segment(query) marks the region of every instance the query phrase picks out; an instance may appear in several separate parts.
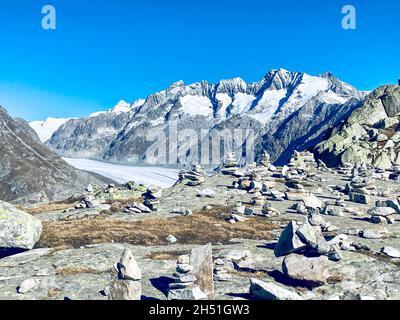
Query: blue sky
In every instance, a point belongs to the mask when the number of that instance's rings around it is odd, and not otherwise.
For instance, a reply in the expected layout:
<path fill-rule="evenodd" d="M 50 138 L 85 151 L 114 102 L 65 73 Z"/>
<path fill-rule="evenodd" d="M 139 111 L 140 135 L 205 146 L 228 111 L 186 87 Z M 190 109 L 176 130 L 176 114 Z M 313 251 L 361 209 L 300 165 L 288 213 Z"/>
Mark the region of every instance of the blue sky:
<path fill-rule="evenodd" d="M 269 69 L 280 68 L 314 74 L 330 71 L 343 80 L 362 90 L 370 90 L 381 84 L 395 83 L 400 76 L 400 24 L 399 20 L 400 0 L 305 0 L 301 1 L 243 0 L 141 0 L 0 0 L 0 104 L 7 108 L 12 115 L 31 120 L 43 119 L 49 116 L 63 117 L 80 116 L 111 107 L 121 99 L 132 101 L 165 88 L 176 80 L 183 80 L 187 83 L 203 80 L 217 83 L 220 79 L 240 76 L 247 81 L 260 80 Z M 47 32 L 41 28 L 41 8 L 47 4 L 55 5 L 57 12 L 57 30 Z M 341 7 L 351 3 L 357 10 L 357 30 L 343 30 L 341 26 Z"/>

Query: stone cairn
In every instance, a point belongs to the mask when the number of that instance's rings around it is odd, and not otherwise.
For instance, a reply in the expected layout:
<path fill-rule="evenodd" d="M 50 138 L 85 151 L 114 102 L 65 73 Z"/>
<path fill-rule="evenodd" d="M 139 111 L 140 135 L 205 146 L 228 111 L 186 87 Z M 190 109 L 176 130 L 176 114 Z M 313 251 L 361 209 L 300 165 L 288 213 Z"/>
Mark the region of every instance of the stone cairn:
<path fill-rule="evenodd" d="M 352 173 L 354 166 L 354 165 L 350 163 L 344 162 L 339 167 L 337 171 L 338 173 L 346 176 L 350 176 Z"/>
<path fill-rule="evenodd" d="M 222 174 L 226 175 L 241 176 L 241 173 L 239 169 L 239 165 L 237 161 L 234 153 L 228 153 L 223 163 L 222 170 L 221 169 Z"/>
<path fill-rule="evenodd" d="M 201 165 L 194 163 L 196 164 L 192 164 L 191 169 L 190 171 L 184 170 L 180 171 L 178 183 L 182 182 L 186 180 L 188 180 L 187 181 L 186 185 L 191 186 L 197 186 L 204 183 L 205 181 L 205 171 L 202 167 Z"/>
<path fill-rule="evenodd" d="M 272 217 L 281 215 L 281 213 L 276 209 L 272 207 L 272 203 L 268 201 L 268 202 L 265 203 L 262 209 L 262 214 L 267 217 Z"/>
<path fill-rule="evenodd" d="M 288 166 L 292 168 L 296 168 L 297 170 L 301 170 L 306 172 L 309 174 L 314 173 L 315 175 L 318 167 L 318 165 L 313 154 L 312 153 L 307 151 L 301 152 L 295 151 L 293 157 L 291 158 Z"/>
<path fill-rule="evenodd" d="M 399 214 L 400 212 L 400 205 L 398 201 L 399 200 L 388 200 L 384 201 L 378 201 L 376 202 L 376 206 L 372 208 L 367 212 L 370 216 L 370 221 L 371 223 L 380 224 L 394 224 L 395 222 L 395 214 Z"/>
<path fill-rule="evenodd" d="M 214 262 L 214 281 L 226 282 L 231 281 L 232 277 L 227 271 L 226 267 L 225 266 L 225 262 L 221 259 L 216 259 Z"/>
<path fill-rule="evenodd" d="M 208 245 L 192 249 L 191 255 L 183 255 L 178 258 L 177 263 L 176 272 L 173 274 L 174 282 L 169 284 L 168 300 L 197 300 L 214 299 L 213 269 L 212 252 L 212 245 L 208 243 Z"/>
<path fill-rule="evenodd" d="M 114 184 L 110 184 L 104 189 L 104 193 L 112 194 L 115 193 L 117 189 L 115 185 Z"/>
<path fill-rule="evenodd" d="M 157 186 L 152 186 L 154 187 L 149 187 L 147 191 L 144 195 L 144 205 L 150 209 L 152 211 L 157 211 L 160 201 L 161 196 L 162 198 L 162 190 L 161 188 Z"/>
<path fill-rule="evenodd" d="M 95 201 L 95 196 L 91 194 L 89 194 L 82 197 L 80 202 L 79 203 L 75 205 L 75 209 L 83 209 L 87 208 L 88 209 L 96 207 L 100 204 L 99 203 L 96 199 Z"/>
<path fill-rule="evenodd" d="M 115 267 L 117 275 L 117 279 L 112 282 L 109 288 L 108 297 L 109 300 L 141 300 L 141 290 L 142 292 L 141 283 L 141 271 L 133 255 L 131 250 L 125 249 L 122 255 L 120 260 Z"/>
<path fill-rule="evenodd" d="M 260 162 L 260 166 L 264 167 L 268 169 L 269 169 L 272 164 L 270 158 L 270 156 L 265 150 L 262 155 L 261 161 Z"/>
<path fill-rule="evenodd" d="M 312 153 L 306 151 L 304 152 L 299 152 L 295 151 L 294 155 L 291 159 L 289 165 L 283 167 L 281 172 L 281 176 L 285 178 L 285 184 L 287 188 L 286 195 L 287 200 L 301 200 L 303 196 L 307 193 L 304 184 L 308 183 L 309 186 L 313 180 L 312 178 L 318 173 L 317 169 L 318 165 Z"/>
<path fill-rule="evenodd" d="M 371 199 L 371 195 L 376 194 L 376 187 L 374 183 L 374 179 L 371 176 L 369 171 L 366 166 L 362 166 L 356 165 L 352 170 L 351 182 L 346 185 L 346 189 L 345 192 L 349 195 L 350 201 L 358 203 L 366 204 L 370 203 Z"/>
<path fill-rule="evenodd" d="M 274 250 L 275 256 L 280 257 L 289 255 L 293 253 L 303 253 L 307 252 L 319 256 L 326 256 L 330 259 L 328 260 L 337 261 L 341 259 L 340 253 L 337 245 L 341 240 L 338 238 L 331 241 L 326 241 L 321 232 L 321 228 L 320 230 L 314 227 L 319 227 L 326 222 L 322 218 L 319 214 L 311 219 L 306 220 L 303 224 L 299 224 L 294 221 L 289 222 L 286 228 L 282 233 Z"/>
<path fill-rule="evenodd" d="M 151 213 L 152 211 L 151 209 L 143 204 L 140 204 L 135 202 L 125 207 L 124 210 L 125 213 L 134 215 L 144 213 Z"/>

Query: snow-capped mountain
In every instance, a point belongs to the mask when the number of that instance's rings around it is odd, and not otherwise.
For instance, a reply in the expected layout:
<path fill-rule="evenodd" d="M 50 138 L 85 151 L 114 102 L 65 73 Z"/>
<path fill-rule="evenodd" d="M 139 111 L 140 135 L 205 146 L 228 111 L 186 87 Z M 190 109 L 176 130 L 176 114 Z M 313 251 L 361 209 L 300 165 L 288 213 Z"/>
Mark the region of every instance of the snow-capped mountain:
<path fill-rule="evenodd" d="M 96 117 L 102 114 L 112 114 L 117 115 L 123 113 L 129 112 L 136 109 L 137 108 L 144 104 L 145 100 L 144 99 L 140 99 L 138 100 L 137 100 L 131 104 L 130 104 L 123 100 L 121 100 L 112 108 L 107 111 L 101 111 L 93 113 L 88 117 Z"/>
<path fill-rule="evenodd" d="M 48 118 L 44 121 L 34 121 L 29 123 L 29 124 L 36 132 L 42 142 L 46 142 L 53 134 L 60 127 L 70 119 L 58 118 L 50 118 L 52 117 Z"/>
<path fill-rule="evenodd" d="M 209 139 L 215 130 L 251 129 L 255 135 L 257 151 L 262 147 L 270 152 L 273 160 L 284 161 L 291 150 L 304 148 L 311 144 L 317 143 L 323 134 L 341 121 L 359 104 L 363 97 L 355 88 L 339 80 L 329 73 L 316 76 L 279 69 L 268 72 L 263 79 L 257 82 L 248 83 L 240 78 L 222 80 L 216 84 L 211 84 L 205 81 L 187 85 L 180 81 L 173 84 L 165 90 L 151 95 L 144 101 L 136 102 L 129 106 L 122 102 L 118 109 L 127 110 L 121 113 L 110 111 L 93 115 L 87 118 L 71 120 L 62 125 L 47 142 L 49 146 L 62 155 L 76 157 L 87 157 L 127 164 L 152 163 L 156 152 L 152 143 L 143 138 L 150 132 L 158 133 L 159 139 L 170 141 L 169 137 L 163 137 L 171 124 L 176 125 L 180 133 L 188 129 L 197 131 L 203 139 Z M 196 145 L 196 141 L 186 142 L 182 141 L 178 144 L 182 152 L 176 162 L 180 164 L 192 162 L 197 156 L 187 152 L 188 145 Z M 228 145 L 227 148 L 241 153 L 240 146 Z"/>

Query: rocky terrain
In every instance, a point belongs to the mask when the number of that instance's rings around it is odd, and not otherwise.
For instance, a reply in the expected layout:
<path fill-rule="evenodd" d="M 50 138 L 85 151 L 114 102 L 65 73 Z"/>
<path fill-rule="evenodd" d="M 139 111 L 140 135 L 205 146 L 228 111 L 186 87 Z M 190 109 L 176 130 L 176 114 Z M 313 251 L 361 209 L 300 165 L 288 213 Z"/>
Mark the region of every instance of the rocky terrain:
<path fill-rule="evenodd" d="M 6 110 L 0 107 L 0 199 L 4 201 L 9 201 L 23 203 L 32 203 L 48 201 L 62 200 L 76 193 L 80 193 L 84 190 L 88 183 L 94 183 L 101 184 L 101 180 L 97 179 L 89 174 L 77 170 L 70 166 L 56 154 L 43 145 L 33 129 L 23 119 L 13 119 L 7 114 Z"/>
<path fill-rule="evenodd" d="M 295 149 L 301 151 L 320 142 L 330 130 L 348 118 L 349 114 L 363 101 L 363 95 L 350 85 L 342 82 L 329 73 L 315 76 L 280 69 L 268 72 L 264 78 L 258 82 L 248 83 L 239 78 L 224 80 L 214 85 L 205 81 L 187 85 L 181 81 L 174 84 L 165 90 L 151 95 L 145 100 L 138 100 L 131 105 L 121 102 L 114 108 L 106 112 L 95 113 L 86 118 L 69 120 L 58 128 L 47 142 L 48 146 L 65 157 L 88 158 L 126 164 L 166 164 L 155 155 L 154 142 L 145 138 L 152 133 L 159 143 L 165 144 L 177 141 L 178 151 L 176 155 L 167 155 L 169 165 L 197 163 L 201 152 L 187 152 L 200 142 L 207 141 L 225 130 L 238 130 L 243 137 L 240 141 L 226 141 L 227 152 L 233 151 L 241 158 L 241 144 L 247 143 L 256 147 L 258 158 L 264 149 L 270 153 L 273 161 L 283 166 L 289 159 Z M 199 138 L 186 142 L 170 132 L 172 127 L 182 134 L 187 130 L 191 130 L 188 135 L 193 137 L 193 129 Z M 220 159 L 215 159 L 213 165 L 219 163 Z"/>
<path fill-rule="evenodd" d="M 136 299 L 252 299 L 283 300 L 361 300 L 400 299 L 400 268 L 399 222 L 400 206 L 397 196 L 400 190 L 395 169 L 378 169 L 366 164 L 347 164 L 334 168 L 328 168 L 308 152 L 295 153 L 288 165 L 281 167 L 271 166 L 271 157 L 264 152 L 258 165 L 252 164 L 242 168 L 233 154 L 229 154 L 217 175 L 207 175 L 201 166 L 195 164 L 188 170 L 182 171 L 176 185 L 168 189 L 148 188 L 132 183 L 104 188 L 88 185 L 85 193 L 66 202 L 30 205 L 17 209 L 0 201 L 0 247 L 11 249 L 28 250 L 12 256 L 8 250 L 0 261 L 0 299 L 96 299 L 103 300 Z M 19 239 L 20 234 L 30 235 L 25 239 Z"/>
<path fill-rule="evenodd" d="M 334 129 L 329 139 L 318 145 L 316 149 L 318 157 L 322 158 L 327 164 L 334 166 L 345 163 L 363 163 L 370 164 L 377 168 L 384 169 L 389 169 L 400 165 L 400 156 L 399 152 L 400 146 L 399 118 L 400 112 L 400 86 L 391 85 L 387 85 L 378 88 L 366 97 L 364 104 L 355 110 L 344 124 Z"/>

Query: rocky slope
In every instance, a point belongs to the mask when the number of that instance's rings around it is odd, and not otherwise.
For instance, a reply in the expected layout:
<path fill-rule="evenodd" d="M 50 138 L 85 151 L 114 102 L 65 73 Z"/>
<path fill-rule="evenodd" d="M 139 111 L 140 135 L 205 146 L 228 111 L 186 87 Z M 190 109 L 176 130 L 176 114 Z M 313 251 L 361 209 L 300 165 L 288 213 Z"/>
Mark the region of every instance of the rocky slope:
<path fill-rule="evenodd" d="M 259 151 L 264 146 L 270 153 L 274 161 L 283 162 L 288 160 L 295 146 L 300 150 L 319 142 L 324 133 L 342 121 L 362 101 L 362 96 L 356 89 L 340 81 L 329 73 L 315 76 L 280 69 L 268 72 L 264 78 L 258 82 L 248 83 L 239 78 L 224 80 L 214 85 L 205 81 L 187 85 L 182 82 L 177 82 L 165 90 L 149 96 L 145 101 L 139 100 L 129 107 L 123 106 L 123 112 L 112 112 L 98 113 L 87 118 L 68 121 L 58 129 L 47 143 L 53 150 L 65 156 L 91 158 L 131 164 L 161 162 L 152 141 L 146 141 L 145 137 L 151 133 L 165 145 L 169 145 L 177 139 L 168 133 L 168 128 L 175 126 L 180 134 L 178 142 L 179 150 L 177 155 L 167 154 L 168 164 L 186 164 L 198 159 L 200 152 L 192 148 L 198 144 L 198 140 L 207 141 L 216 134 L 216 130 L 239 130 L 246 137 L 240 142 L 227 141 L 224 152 L 235 150 L 237 155 L 241 155 L 242 142 L 253 143 L 248 130 L 252 130 Z M 194 136 L 194 130 L 198 135 L 199 139 L 185 140 L 186 136 L 190 138 Z M 213 161 L 218 163 L 220 158 Z"/>
<path fill-rule="evenodd" d="M 389 169 L 400 164 L 400 86 L 392 85 L 387 85 L 378 88 L 367 96 L 364 104 L 355 110 L 346 122 L 339 127 L 334 129 L 330 137 L 318 145 L 316 149 L 317 155 L 328 164 L 334 166 L 344 163 L 366 163 L 382 169 Z"/>
<path fill-rule="evenodd" d="M 75 193 L 82 192 L 89 182 L 100 183 L 100 181 L 85 173 L 79 171 L 70 166 L 55 153 L 51 151 L 41 143 L 37 135 L 24 120 L 11 118 L 4 109 L 0 106 L 0 199 L 5 201 L 26 202 L 36 202 L 54 200 L 62 200 Z"/>

